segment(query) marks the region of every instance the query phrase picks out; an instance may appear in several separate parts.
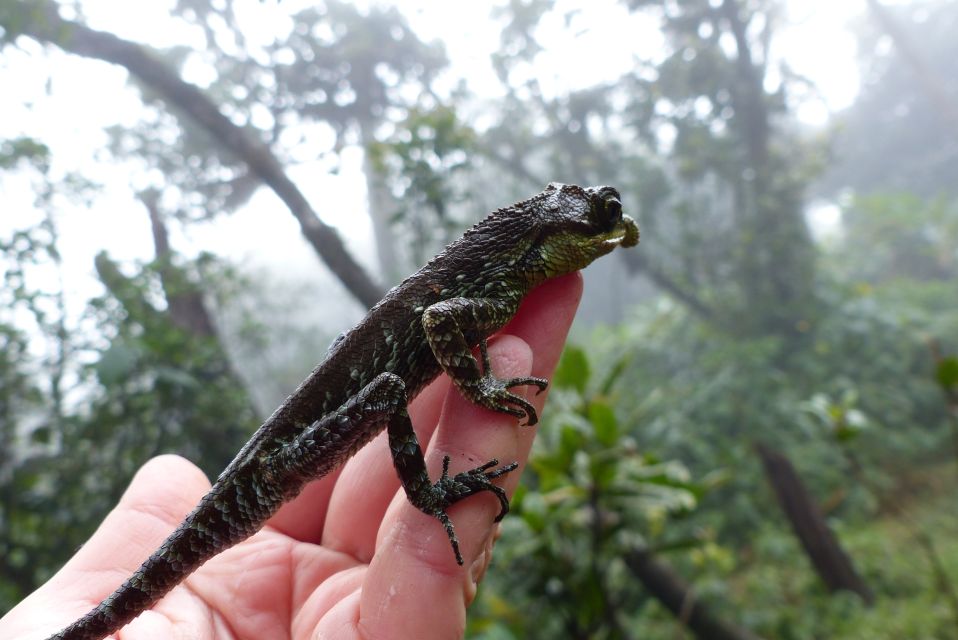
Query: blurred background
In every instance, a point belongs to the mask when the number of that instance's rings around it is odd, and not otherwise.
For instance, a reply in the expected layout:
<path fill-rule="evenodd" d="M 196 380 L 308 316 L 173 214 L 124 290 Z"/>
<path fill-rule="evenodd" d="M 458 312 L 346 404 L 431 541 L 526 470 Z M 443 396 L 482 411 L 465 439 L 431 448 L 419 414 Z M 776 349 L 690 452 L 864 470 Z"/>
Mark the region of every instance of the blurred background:
<path fill-rule="evenodd" d="M 642 229 L 642 243 L 589 267 L 583 308 L 556 377 L 535 452 L 469 621 L 469 638 L 958 638 L 958 160 L 958 2 L 951 0 L 595 0 L 499 0 L 489 3 L 226 0 L 106 1 L 0 0 L 0 548 L 0 612 L 46 580 L 92 531 L 145 459 L 165 451 L 185 454 L 214 478 L 258 424 L 312 368 L 335 335 L 351 326 L 387 290 L 487 212 L 538 192 L 549 182 L 614 185 Z"/>

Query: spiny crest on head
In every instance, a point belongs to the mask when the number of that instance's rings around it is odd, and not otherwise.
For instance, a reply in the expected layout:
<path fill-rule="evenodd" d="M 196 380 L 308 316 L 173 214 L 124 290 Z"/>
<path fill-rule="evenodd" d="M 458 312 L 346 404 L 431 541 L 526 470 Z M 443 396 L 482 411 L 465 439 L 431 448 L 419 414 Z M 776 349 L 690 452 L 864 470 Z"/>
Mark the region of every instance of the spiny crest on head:
<path fill-rule="evenodd" d="M 518 230 L 528 230 L 528 220 L 536 216 L 538 203 L 547 197 L 548 191 L 537 194 L 527 199 L 495 210 L 483 219 L 477 222 L 464 233 L 463 240 L 478 234 L 485 234 L 490 227 L 501 228 L 514 228 Z"/>
<path fill-rule="evenodd" d="M 588 192 L 581 186 L 550 182 L 543 191 L 525 200 L 495 210 L 484 219 L 476 223 L 464 235 L 469 235 L 487 225 L 506 222 L 519 221 L 529 217 L 534 217 L 540 213 L 541 203 L 558 192 L 562 196 L 567 196 L 588 199 Z"/>

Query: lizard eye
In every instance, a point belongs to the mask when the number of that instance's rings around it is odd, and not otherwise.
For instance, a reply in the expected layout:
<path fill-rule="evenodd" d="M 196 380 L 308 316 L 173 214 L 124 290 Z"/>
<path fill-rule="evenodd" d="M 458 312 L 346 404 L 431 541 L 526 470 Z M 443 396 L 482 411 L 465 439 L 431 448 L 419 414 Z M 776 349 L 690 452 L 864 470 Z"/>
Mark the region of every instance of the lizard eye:
<path fill-rule="evenodd" d="M 622 206 L 617 197 L 610 194 L 604 197 L 598 198 L 595 201 L 589 216 L 592 222 L 601 229 L 607 231 L 612 229 L 622 218 Z"/>
<path fill-rule="evenodd" d="M 614 223 L 618 222 L 622 216 L 622 206 L 620 201 L 615 198 L 610 198 L 605 200 L 606 213 L 609 220 Z"/>

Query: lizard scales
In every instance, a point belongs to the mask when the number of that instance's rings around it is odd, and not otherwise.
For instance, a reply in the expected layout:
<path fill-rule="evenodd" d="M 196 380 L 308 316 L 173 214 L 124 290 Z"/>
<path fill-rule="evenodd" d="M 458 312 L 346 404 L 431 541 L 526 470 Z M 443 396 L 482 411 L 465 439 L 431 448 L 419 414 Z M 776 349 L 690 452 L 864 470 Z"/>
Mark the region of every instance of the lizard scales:
<path fill-rule="evenodd" d="M 382 430 L 387 428 L 393 461 L 409 501 L 420 510 L 439 519 L 448 535 L 458 563 L 462 563 L 455 532 L 445 510 L 454 503 L 480 491 L 491 491 L 501 502 L 500 519 L 509 510 L 505 492 L 491 481 L 517 467 L 515 463 L 494 469 L 496 460 L 453 476 L 447 474 L 449 459 L 445 457 L 441 479 L 432 483 L 406 410 L 407 402 L 444 371 L 467 398 L 482 406 L 537 423 L 535 409 L 509 388 L 528 384 L 544 389 L 548 381 L 537 378 L 497 379 L 490 370 L 485 340 L 510 320 L 526 293 L 544 280 L 580 269 L 618 246 L 635 246 L 640 235 L 634 220 L 622 214 L 619 192 L 610 187 L 582 187 L 552 183 L 542 192 L 522 202 L 495 211 L 392 290 L 354 328 L 333 344 L 325 358 L 253 435 L 190 514 L 129 579 L 90 612 L 55 635 L 49 640 L 98 640 L 116 631 L 143 612 L 212 556 L 251 536 L 285 503 L 297 495 L 305 485 L 337 468 Z M 478 344 L 481 355 L 479 363 L 471 352 Z"/>

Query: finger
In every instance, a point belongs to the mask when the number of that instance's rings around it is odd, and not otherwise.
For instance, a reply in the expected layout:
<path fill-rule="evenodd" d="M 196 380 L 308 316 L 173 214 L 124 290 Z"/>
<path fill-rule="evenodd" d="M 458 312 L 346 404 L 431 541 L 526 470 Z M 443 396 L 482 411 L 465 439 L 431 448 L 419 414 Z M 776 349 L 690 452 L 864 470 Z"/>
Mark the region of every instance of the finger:
<path fill-rule="evenodd" d="M 364 562 L 369 562 L 374 554 L 379 525 L 390 502 L 400 489 L 400 481 L 393 466 L 392 455 L 387 443 L 387 435 L 383 432 L 368 446 L 364 448 L 347 464 L 334 491 L 322 540 L 323 545 L 348 553 Z M 412 422 L 422 446 L 426 447 L 436 428 L 444 399 L 450 384 L 448 378 L 444 376 L 435 381 L 414 400 L 409 409 Z"/>
<path fill-rule="evenodd" d="M 319 542 L 326 519 L 331 494 L 338 480 L 341 469 L 334 469 L 329 474 L 306 485 L 296 498 L 281 506 L 268 522 L 268 526 L 289 537 L 306 542 Z"/>
<path fill-rule="evenodd" d="M 440 523 L 418 512 L 401 496 L 395 500 L 384 520 L 377 554 L 368 572 L 362 595 L 359 623 L 370 637 L 388 636 L 391 630 L 406 627 L 412 620 L 417 626 L 409 637 L 460 637 L 465 618 L 465 607 L 474 596 L 476 584 L 487 564 L 486 543 L 497 529 L 491 522 L 497 507 L 494 498 L 466 500 L 450 509 L 458 530 L 467 572 L 457 566 Z M 548 282 L 528 295 L 515 319 L 504 330 L 523 339 L 535 355 L 531 368 L 523 342 L 507 336 L 489 346 L 502 376 L 534 375 L 548 378 L 556 364 L 581 295 L 582 277 L 574 275 Z M 432 473 L 438 473 L 440 451 L 459 452 L 454 461 L 467 457 L 478 463 L 495 456 L 506 463 L 514 459 L 525 462 L 535 429 L 515 427 L 515 419 L 476 407 L 455 393 L 448 394 L 442 423 L 429 456 Z M 518 481 L 517 471 L 497 481 L 510 492 Z M 532 398 L 532 403 L 541 410 L 545 393 Z"/>
<path fill-rule="evenodd" d="M 380 434 L 376 439 L 358 452 L 345 468 L 308 485 L 297 499 L 285 505 L 270 521 L 270 525 L 297 540 L 315 542 L 349 553 L 362 560 L 368 560 L 374 553 L 378 524 L 399 486 L 384 434 Z M 580 275 L 574 274 L 547 282 L 532 292 L 523 303 L 516 317 L 503 332 L 520 336 L 532 345 L 537 354 L 533 369 L 533 375 L 541 376 L 541 372 L 553 369 L 561 351 L 561 342 L 556 349 L 548 346 L 544 339 L 558 331 L 564 340 L 569 321 L 581 296 L 582 284 Z M 423 448 L 430 441 L 436 425 L 442 397 L 450 382 L 444 375 L 424 390 L 409 407 L 412 421 Z M 540 410 L 546 396 L 542 394 L 531 403 Z"/>
<path fill-rule="evenodd" d="M 512 321 L 504 328 L 502 332 L 519 337 L 529 345 L 535 355 L 531 376 L 548 378 L 555 367 L 561 354 L 568 331 L 582 295 L 583 283 L 581 274 L 577 272 L 572 274 L 549 280 L 531 292 L 523 301 L 518 312 Z M 545 399 L 546 393 L 534 397 L 533 404 L 541 409 Z"/>
<path fill-rule="evenodd" d="M 136 474 L 115 508 L 107 516 L 89 540 L 55 577 L 54 581 L 70 579 L 81 574 L 88 581 L 92 573 L 128 577 L 160 544 L 195 506 L 210 487 L 209 481 L 200 469 L 184 458 L 174 455 L 163 455 L 148 461 Z M 81 586 L 81 591 L 90 592 L 88 583 Z"/>
<path fill-rule="evenodd" d="M 531 376 L 550 380 L 559 359 L 582 295 L 583 283 L 581 274 L 578 272 L 548 281 L 534 290 L 525 298 L 513 320 L 503 329 L 503 333 L 509 334 L 524 341 L 530 348 L 534 356 L 531 372 Z M 518 482 L 534 440 L 536 429 L 525 426 L 516 431 L 517 448 L 515 458 L 521 465 L 518 471 L 506 475 L 500 483 L 510 496 Z M 530 403 L 540 416 L 548 395 L 548 386 L 544 391 L 534 386 L 525 390 Z M 501 454 L 500 459 L 506 460 Z"/>
<path fill-rule="evenodd" d="M 287 535 L 304 542 L 320 542 L 325 546 L 348 553 L 364 562 L 370 560 L 375 547 L 375 538 L 382 515 L 400 485 L 393 466 L 385 434 L 382 433 L 355 455 L 343 469 L 323 480 L 311 483 L 298 498 L 283 507 L 269 524 Z M 448 378 L 442 377 L 427 387 L 410 406 L 409 411 L 418 435 L 424 444 L 428 442 L 437 423 L 442 401 L 449 383 Z"/>
<path fill-rule="evenodd" d="M 390 629 L 402 628 L 409 638 L 440 638 L 461 637 L 464 625 L 466 599 L 473 593 L 472 578 L 457 565 L 446 534 L 437 519 L 418 512 L 401 493 L 392 503 L 384 518 L 375 557 L 367 574 L 360 603 L 360 625 L 369 637 L 387 637 Z M 427 456 L 431 479 L 439 478 L 442 454 L 448 453 L 452 459 L 450 475 L 475 467 L 494 457 L 509 463 L 516 450 L 517 421 L 514 417 L 479 407 L 451 389 L 446 397 L 440 424 Z M 468 565 L 474 560 L 491 530 L 500 505 L 490 491 L 468 499 L 449 509 Z M 532 365 L 532 354 L 522 341 L 506 336 L 491 343 L 489 350 L 495 370 L 504 375 L 527 375 Z"/>

